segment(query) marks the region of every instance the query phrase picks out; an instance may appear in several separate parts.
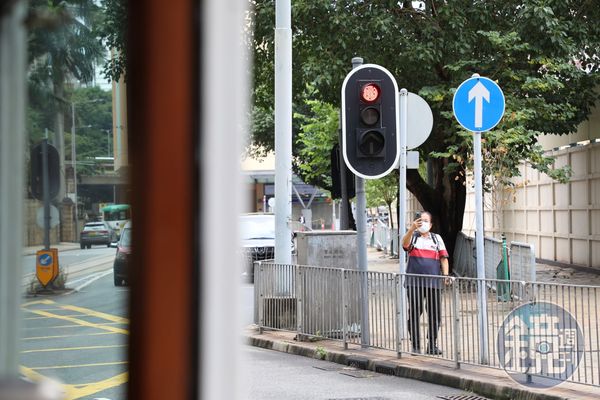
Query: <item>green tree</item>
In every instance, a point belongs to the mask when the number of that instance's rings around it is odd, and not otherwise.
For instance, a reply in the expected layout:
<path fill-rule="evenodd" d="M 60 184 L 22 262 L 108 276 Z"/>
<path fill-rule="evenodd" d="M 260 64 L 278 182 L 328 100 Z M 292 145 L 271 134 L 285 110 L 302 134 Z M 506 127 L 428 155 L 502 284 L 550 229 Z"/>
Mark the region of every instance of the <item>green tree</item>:
<path fill-rule="evenodd" d="M 75 89 L 69 96 L 76 103 L 75 124 L 77 137 L 76 142 L 77 171 L 79 175 L 91 175 L 105 173 L 100 168 L 95 158 L 113 156 L 112 151 L 112 93 L 97 87 Z M 72 128 L 70 123 L 67 127 L 66 142 L 67 148 L 70 148 Z"/>
<path fill-rule="evenodd" d="M 99 35 L 105 47 L 111 50 L 111 57 L 104 66 L 103 72 L 106 78 L 113 80 L 118 81 L 122 75 L 125 75 L 127 60 L 126 35 L 127 33 L 127 6 L 128 4 L 126 0 L 103 0 L 100 2 L 103 9 L 103 17 L 99 26 Z"/>
<path fill-rule="evenodd" d="M 330 191 L 332 190 L 331 172 L 331 161 L 330 157 L 332 148 L 338 140 L 337 136 L 338 118 L 338 109 L 333 105 L 314 100 L 307 100 L 308 112 L 304 114 L 296 113 L 294 117 L 300 125 L 297 141 L 298 156 L 295 163 L 297 167 L 297 171 L 304 181 L 320 187 Z"/>
<path fill-rule="evenodd" d="M 429 0 L 420 2 L 296 0 L 293 9 L 293 84 L 295 104 L 317 99 L 330 104 L 339 104 L 341 84 L 350 67 L 351 56 L 362 56 L 366 62 L 384 65 L 395 76 L 400 86 L 427 99 L 434 113 L 434 129 L 428 141 L 419 148 L 422 159 L 431 161 L 433 184 L 429 185 L 416 170 L 408 170 L 408 188 L 426 209 L 432 212 L 436 224 L 452 253 L 457 233 L 461 230 L 466 196 L 466 171 L 472 165 L 472 136 L 460 128 L 452 116 L 452 97 L 459 84 L 476 72 L 497 81 L 506 95 L 506 114 L 493 133 L 486 135 L 486 153 L 501 145 L 510 150 L 502 160 L 509 173 L 500 175 L 504 180 L 518 173 L 515 166 L 523 160 L 558 179 L 567 179 L 566 170 L 554 170 L 552 159 L 544 156 L 535 138 L 543 134 L 565 134 L 573 131 L 587 116 L 598 96 L 595 90 L 599 83 L 597 56 L 600 52 L 600 8 L 594 0 L 520 0 L 488 1 L 457 0 L 451 1 Z M 273 107 L 274 4 L 272 0 L 254 1 L 251 45 L 254 50 L 254 109 L 270 113 Z M 252 129 L 253 140 L 272 149 L 273 130 Z M 493 163 L 486 163 L 488 169 L 498 170 Z M 307 86 L 317 89 L 309 92 Z"/>
<path fill-rule="evenodd" d="M 29 70 L 30 95 L 33 94 L 33 103 L 54 114 L 53 130 L 55 137 L 54 142 L 59 152 L 61 163 L 61 170 L 64 171 L 65 150 L 64 139 L 65 114 L 68 110 L 69 101 L 66 97 L 66 87 L 68 82 L 78 81 L 85 83 L 93 81 L 96 65 L 103 60 L 104 50 L 95 30 L 99 15 L 99 9 L 93 0 L 34 0 L 29 3 L 32 15 L 44 16 L 45 24 L 34 24 L 29 32 Z M 64 172 L 61 176 L 62 181 L 59 199 L 64 195 Z"/>
<path fill-rule="evenodd" d="M 378 207 L 383 204 L 387 205 L 390 226 L 393 230 L 394 226 L 392 215 L 392 204 L 398 199 L 398 173 L 392 173 L 382 178 L 366 181 L 366 189 L 367 207 Z"/>

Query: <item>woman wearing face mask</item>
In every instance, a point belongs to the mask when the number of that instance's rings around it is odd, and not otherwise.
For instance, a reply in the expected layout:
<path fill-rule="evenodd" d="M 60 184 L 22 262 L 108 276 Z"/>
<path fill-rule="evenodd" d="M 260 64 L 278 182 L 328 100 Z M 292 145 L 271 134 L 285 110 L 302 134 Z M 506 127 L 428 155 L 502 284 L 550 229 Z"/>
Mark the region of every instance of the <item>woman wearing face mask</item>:
<path fill-rule="evenodd" d="M 426 306 L 428 318 L 428 342 L 426 352 L 432 355 L 441 355 L 442 351 L 436 345 L 441 316 L 441 289 L 443 285 L 447 285 L 451 282 L 448 277 L 449 271 L 448 254 L 441 236 L 429 231 L 432 227 L 430 212 L 421 212 L 413 222 L 407 232 L 402 239 L 402 244 L 409 257 L 406 274 L 434 276 L 442 276 L 446 278 L 434 277 L 406 276 L 406 283 L 409 307 L 408 320 L 408 327 L 412 345 L 412 353 L 421 353 L 419 325 L 419 320 Z"/>

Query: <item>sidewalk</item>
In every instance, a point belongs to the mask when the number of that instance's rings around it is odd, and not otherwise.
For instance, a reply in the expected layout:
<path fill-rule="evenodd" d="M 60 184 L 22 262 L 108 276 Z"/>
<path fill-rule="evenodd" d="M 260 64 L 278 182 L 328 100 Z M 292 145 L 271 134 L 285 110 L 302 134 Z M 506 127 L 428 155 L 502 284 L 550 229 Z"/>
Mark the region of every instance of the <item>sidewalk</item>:
<path fill-rule="evenodd" d="M 317 353 L 327 361 L 356 367 L 390 375 L 415 379 L 422 381 L 443 385 L 473 392 L 491 399 L 512 400 L 555 400 L 578 399 L 600 399 L 600 388 L 566 382 L 550 389 L 540 390 L 518 385 L 502 370 L 498 369 L 462 364 L 460 369 L 456 369 L 454 363 L 425 356 L 402 355 L 399 359 L 393 351 L 369 348 L 365 349 L 355 345 L 349 345 L 349 350 L 344 350 L 341 341 L 323 340 L 312 342 L 296 342 L 294 332 L 264 331 L 261 335 L 256 327 L 246 329 L 243 336 L 247 344 L 254 346 L 317 359 Z"/>
<path fill-rule="evenodd" d="M 50 247 L 53 248 L 58 248 L 59 253 L 61 252 L 75 250 L 80 249 L 80 244 L 72 242 L 61 242 L 57 244 L 51 244 Z M 32 246 L 24 247 L 22 252 L 23 256 L 35 255 L 37 251 L 43 249 L 43 245 L 39 245 L 37 246 Z"/>

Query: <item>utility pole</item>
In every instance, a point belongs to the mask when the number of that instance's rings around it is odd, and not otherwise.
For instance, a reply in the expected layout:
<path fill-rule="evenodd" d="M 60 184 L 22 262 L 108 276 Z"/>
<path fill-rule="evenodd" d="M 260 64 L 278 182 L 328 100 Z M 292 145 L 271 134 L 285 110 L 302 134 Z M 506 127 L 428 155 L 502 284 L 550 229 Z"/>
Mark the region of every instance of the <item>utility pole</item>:
<path fill-rule="evenodd" d="M 279 264 L 291 264 L 291 238 L 292 233 L 288 223 L 291 219 L 292 211 L 291 197 L 292 183 L 292 170 L 291 166 L 292 154 L 292 42 L 291 19 L 291 0 L 276 0 L 275 55 L 275 148 L 276 160 L 275 183 L 275 216 L 276 220 L 275 251 L 275 262 Z"/>
<path fill-rule="evenodd" d="M 78 209 L 78 202 L 77 179 L 77 174 L 76 149 L 76 135 L 75 112 L 75 102 L 71 102 L 72 123 L 71 142 L 71 159 L 73 175 L 74 195 L 74 202 L 75 224 L 75 238 L 77 242 L 79 239 L 79 232 Z"/>

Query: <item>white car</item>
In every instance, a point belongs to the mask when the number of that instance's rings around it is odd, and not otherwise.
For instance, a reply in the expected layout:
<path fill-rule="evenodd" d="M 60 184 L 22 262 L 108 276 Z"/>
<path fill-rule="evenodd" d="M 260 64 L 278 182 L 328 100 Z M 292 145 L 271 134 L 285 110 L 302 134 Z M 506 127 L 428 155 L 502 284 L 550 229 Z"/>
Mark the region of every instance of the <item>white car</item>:
<path fill-rule="evenodd" d="M 254 261 L 269 260 L 274 259 L 275 247 L 275 218 L 274 214 L 256 213 L 258 214 L 245 214 L 240 217 L 240 230 L 242 246 L 242 251 L 243 269 L 242 274 L 244 278 L 253 282 L 254 276 Z"/>

